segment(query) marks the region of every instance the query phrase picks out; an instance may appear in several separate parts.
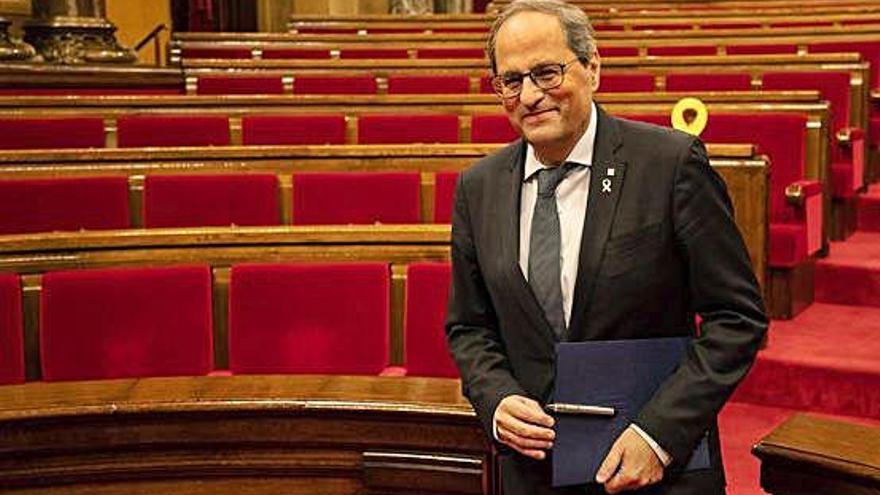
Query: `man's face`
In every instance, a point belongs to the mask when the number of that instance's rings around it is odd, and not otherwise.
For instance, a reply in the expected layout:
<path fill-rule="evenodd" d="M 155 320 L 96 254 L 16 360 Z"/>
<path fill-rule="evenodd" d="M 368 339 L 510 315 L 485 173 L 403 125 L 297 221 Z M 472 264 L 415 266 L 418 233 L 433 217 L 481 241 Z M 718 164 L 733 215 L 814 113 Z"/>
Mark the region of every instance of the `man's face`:
<path fill-rule="evenodd" d="M 556 160 L 562 160 L 582 135 L 589 123 L 591 98 L 598 85 L 599 58 L 595 55 L 587 67 L 576 61 L 566 67 L 563 82 L 559 87 L 548 90 L 541 90 L 526 76 L 523 81 L 522 90 L 519 96 L 503 99 L 503 104 L 512 125 L 519 132 L 536 148 L 540 156 Z M 563 64 L 577 57 L 568 47 L 560 23 L 554 16 L 537 12 L 524 12 L 515 15 L 506 21 L 497 33 L 495 52 L 497 74 L 514 73 L 524 73 L 542 64 Z"/>

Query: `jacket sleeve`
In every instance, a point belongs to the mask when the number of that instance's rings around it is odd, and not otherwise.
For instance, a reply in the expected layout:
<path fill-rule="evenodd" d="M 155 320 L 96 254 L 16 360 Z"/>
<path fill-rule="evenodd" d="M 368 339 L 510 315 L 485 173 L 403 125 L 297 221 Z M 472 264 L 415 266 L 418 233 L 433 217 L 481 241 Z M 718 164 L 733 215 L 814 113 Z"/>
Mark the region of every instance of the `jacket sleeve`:
<path fill-rule="evenodd" d="M 661 445 L 672 457 L 674 466 L 686 463 L 697 443 L 712 424 L 721 408 L 750 368 L 768 326 L 760 291 L 742 238 L 734 222 L 732 206 L 723 181 L 710 165 L 703 144 L 695 137 L 680 155 L 674 180 L 672 204 L 675 241 L 687 268 L 690 308 L 702 318 L 701 328 L 677 371 L 665 382 L 640 412 L 636 423 Z"/>
<path fill-rule="evenodd" d="M 452 277 L 448 310 L 445 326 L 448 346 L 461 374 L 463 393 L 471 402 L 488 436 L 493 439 L 493 416 L 499 402 L 504 398 L 512 394 L 526 395 L 511 373 L 505 348 L 498 330 L 498 319 L 479 264 L 469 208 L 467 184 L 465 172 L 459 176 L 456 190 L 452 224 Z"/>

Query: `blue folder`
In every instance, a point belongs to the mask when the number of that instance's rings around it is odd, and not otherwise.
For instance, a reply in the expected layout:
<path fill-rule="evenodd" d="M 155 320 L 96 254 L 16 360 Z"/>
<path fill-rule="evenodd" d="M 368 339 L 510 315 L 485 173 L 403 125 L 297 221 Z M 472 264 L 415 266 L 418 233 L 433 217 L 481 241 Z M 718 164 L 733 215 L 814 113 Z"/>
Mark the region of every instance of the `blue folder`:
<path fill-rule="evenodd" d="M 690 339 L 682 337 L 608 341 L 566 342 L 557 344 L 556 380 L 553 401 L 557 403 L 610 407 L 615 409 L 614 416 L 587 415 L 556 413 L 556 437 L 552 454 L 553 473 L 552 486 L 565 486 L 594 482 L 597 471 L 615 440 L 633 421 L 663 382 L 676 370 L 690 343 Z M 710 468 L 708 440 L 705 435 L 691 457 L 686 470 Z"/>

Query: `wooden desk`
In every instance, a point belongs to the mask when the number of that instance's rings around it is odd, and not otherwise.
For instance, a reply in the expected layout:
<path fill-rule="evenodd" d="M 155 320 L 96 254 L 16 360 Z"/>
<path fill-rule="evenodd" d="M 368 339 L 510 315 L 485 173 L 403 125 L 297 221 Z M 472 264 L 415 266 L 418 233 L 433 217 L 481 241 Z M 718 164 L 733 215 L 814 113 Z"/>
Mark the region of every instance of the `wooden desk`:
<path fill-rule="evenodd" d="M 136 379 L 87 382 L 37 383 L 0 388 L 0 493 L 26 494 L 206 494 L 227 493 L 254 494 L 369 494 L 422 493 L 435 490 L 450 494 L 491 494 L 495 489 L 490 446 L 469 404 L 461 397 L 459 381 L 446 379 L 333 376 L 227 376 Z"/>

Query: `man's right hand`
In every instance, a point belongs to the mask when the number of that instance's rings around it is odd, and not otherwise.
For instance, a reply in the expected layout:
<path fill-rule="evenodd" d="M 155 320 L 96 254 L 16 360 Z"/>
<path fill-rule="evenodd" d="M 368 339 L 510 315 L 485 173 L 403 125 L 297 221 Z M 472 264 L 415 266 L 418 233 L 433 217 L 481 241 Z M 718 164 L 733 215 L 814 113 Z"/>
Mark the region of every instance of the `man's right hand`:
<path fill-rule="evenodd" d="M 553 429 L 554 419 L 544 411 L 536 401 L 519 395 L 512 395 L 503 399 L 499 404 L 494 414 L 494 418 L 498 440 L 509 447 L 526 456 L 541 460 L 545 458 L 545 450 L 552 448 L 555 437 L 555 433 Z"/>

